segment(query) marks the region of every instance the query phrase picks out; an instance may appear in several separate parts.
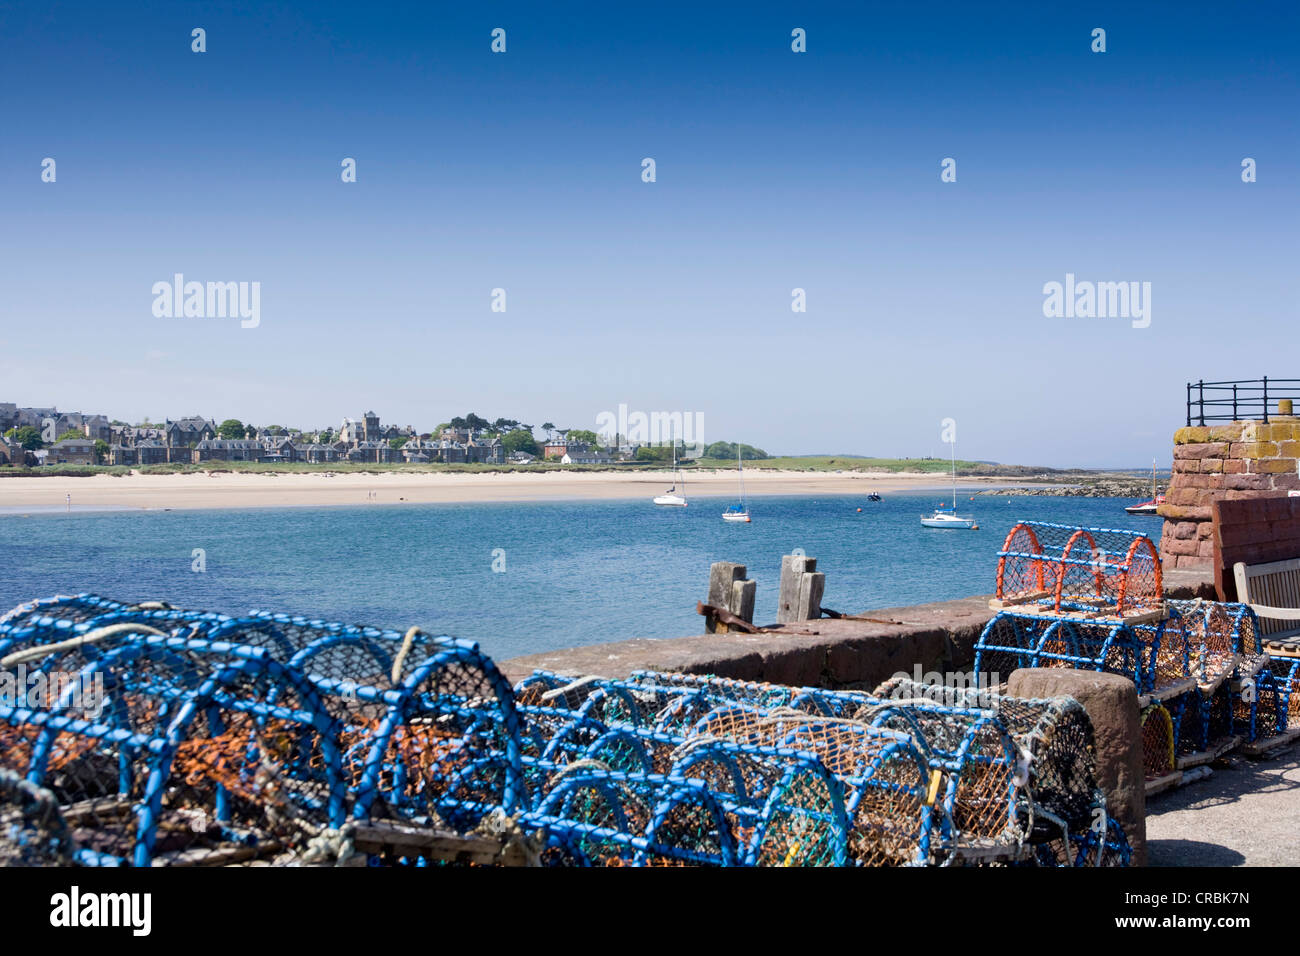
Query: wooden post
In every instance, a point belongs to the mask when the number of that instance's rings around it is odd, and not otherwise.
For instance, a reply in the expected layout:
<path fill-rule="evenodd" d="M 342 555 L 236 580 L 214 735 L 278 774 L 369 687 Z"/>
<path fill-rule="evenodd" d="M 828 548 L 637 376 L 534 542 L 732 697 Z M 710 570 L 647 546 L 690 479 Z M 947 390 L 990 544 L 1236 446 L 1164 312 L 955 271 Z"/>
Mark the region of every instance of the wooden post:
<path fill-rule="evenodd" d="M 804 575 L 816 572 L 816 558 L 801 555 L 784 555 L 782 559 L 778 601 L 777 623 L 786 623 L 810 619 L 803 615 L 811 605 L 816 605 L 816 615 L 820 618 L 820 601 L 824 586 L 824 575 L 817 575 L 823 579 L 822 583 L 817 585 L 804 583 Z M 801 600 L 801 595 L 805 587 L 809 588 L 807 599 Z M 815 598 L 812 592 L 816 588 Z"/>
<path fill-rule="evenodd" d="M 821 607 L 820 602 L 824 592 L 825 575 L 821 572 L 804 572 L 800 578 L 799 594 L 797 607 L 798 613 L 797 620 L 812 620 L 821 618 Z"/>
<path fill-rule="evenodd" d="M 753 622 L 757 582 L 752 580 L 741 580 L 733 583 L 732 600 L 729 610 L 749 623 Z"/>
<path fill-rule="evenodd" d="M 745 565 L 729 562 L 716 562 L 711 565 L 707 604 L 724 609 L 752 624 L 756 591 L 756 582 L 745 579 L 747 569 Z M 728 626 L 708 619 L 706 626 L 707 633 L 725 633 L 729 631 Z"/>

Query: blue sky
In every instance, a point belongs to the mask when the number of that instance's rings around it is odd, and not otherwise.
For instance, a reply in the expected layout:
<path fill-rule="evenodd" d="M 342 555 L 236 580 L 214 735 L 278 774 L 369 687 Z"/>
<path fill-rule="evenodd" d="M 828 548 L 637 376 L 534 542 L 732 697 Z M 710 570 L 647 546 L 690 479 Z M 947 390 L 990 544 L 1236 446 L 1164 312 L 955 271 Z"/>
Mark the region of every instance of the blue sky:
<path fill-rule="evenodd" d="M 701 411 L 708 440 L 743 440 L 780 453 L 942 454 L 940 419 L 956 418 L 961 456 L 1026 463 L 1120 467 L 1167 459 L 1187 380 L 1296 376 L 1300 16 L 1294 3 L 1231 8 L 1177 4 L 917 4 L 535 5 L 139 3 L 131 5 L 0 3 L 0 400 L 140 418 L 191 413 L 304 426 L 324 426 L 373 408 L 385 420 L 425 428 L 467 411 L 589 429 L 606 409 Z M 150 287 L 180 271 L 188 280 L 261 282 L 261 325 L 243 330 L 236 319 L 155 318 Z M 1151 327 L 1116 318 L 1045 319 L 1042 286 L 1072 272 L 1082 280 L 1151 282 Z M 808 53 L 790 52 L 792 28 L 807 30 Z M 342 158 L 357 159 L 358 182 L 340 182 Z M 207 53 L 191 53 L 191 28 L 207 30 Z M 493 27 L 507 30 L 507 53 L 489 51 Z M 1090 52 L 1092 28 L 1107 30 L 1107 53 Z M 42 158 L 57 160 L 57 183 L 40 182 Z M 944 157 L 957 159 L 957 183 L 939 181 Z M 806 289 L 808 312 L 791 313 L 792 288 Z M 1257 160 L 1258 182 L 1241 182 L 1242 158 Z M 641 182 L 642 158 L 656 159 L 657 183 Z M 490 311 L 492 289 L 506 289 L 507 312 Z"/>

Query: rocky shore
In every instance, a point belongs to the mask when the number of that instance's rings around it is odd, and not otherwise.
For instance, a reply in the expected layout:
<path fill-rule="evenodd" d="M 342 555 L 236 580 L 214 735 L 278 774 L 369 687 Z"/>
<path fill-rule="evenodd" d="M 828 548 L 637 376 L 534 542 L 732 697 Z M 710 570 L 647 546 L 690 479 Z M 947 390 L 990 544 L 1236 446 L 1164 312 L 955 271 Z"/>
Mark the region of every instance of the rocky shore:
<path fill-rule="evenodd" d="M 1091 497 L 1112 497 L 1150 499 L 1151 495 L 1151 481 L 1149 477 L 1122 475 L 1084 475 L 1063 479 L 1048 479 L 1059 482 L 1033 487 L 1012 487 L 983 490 L 975 494 L 1007 497 L 1016 496 Z M 1168 478 L 1158 484 L 1158 491 L 1164 491 Z"/>

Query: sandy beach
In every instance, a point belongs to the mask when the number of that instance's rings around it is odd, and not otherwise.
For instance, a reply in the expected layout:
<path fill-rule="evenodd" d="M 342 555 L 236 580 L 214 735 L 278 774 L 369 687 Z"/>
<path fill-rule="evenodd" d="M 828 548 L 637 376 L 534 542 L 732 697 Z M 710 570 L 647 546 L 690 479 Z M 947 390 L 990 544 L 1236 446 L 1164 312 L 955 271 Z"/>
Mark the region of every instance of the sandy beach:
<path fill-rule="evenodd" d="M 70 494 L 73 508 L 194 509 L 337 506 L 342 505 L 649 498 L 664 491 L 672 481 L 668 472 L 637 472 L 439 473 L 393 471 L 371 474 L 347 473 L 232 473 L 97 475 L 86 477 L 21 477 L 0 479 L 0 512 L 12 513 L 22 509 L 64 509 Z M 950 488 L 948 476 L 916 473 L 847 473 L 746 471 L 746 490 L 751 496 L 827 494 L 854 495 Z M 690 497 L 728 497 L 737 494 L 736 475 L 728 470 L 688 475 L 687 492 Z M 959 479 L 959 484 L 983 487 L 1014 483 L 984 479 Z"/>

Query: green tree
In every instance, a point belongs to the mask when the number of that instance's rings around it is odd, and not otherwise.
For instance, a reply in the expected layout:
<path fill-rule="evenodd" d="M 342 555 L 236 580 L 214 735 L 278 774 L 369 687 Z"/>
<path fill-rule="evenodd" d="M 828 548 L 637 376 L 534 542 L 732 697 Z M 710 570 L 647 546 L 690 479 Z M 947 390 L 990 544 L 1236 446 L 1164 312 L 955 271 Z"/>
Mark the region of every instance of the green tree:
<path fill-rule="evenodd" d="M 108 456 L 109 452 L 109 447 L 108 443 L 102 440 L 95 440 L 94 447 L 97 462 L 104 463 Z"/>
<path fill-rule="evenodd" d="M 595 432 L 588 430 L 571 429 L 568 433 L 567 438 L 570 443 L 577 442 L 585 443 L 594 446 L 600 446 L 600 438 Z"/>
<path fill-rule="evenodd" d="M 536 456 L 541 454 L 541 449 L 530 431 L 521 428 L 510 431 L 502 439 L 502 444 L 506 454 L 510 455 L 518 451 L 522 451 Z"/>
<path fill-rule="evenodd" d="M 444 430 L 450 427 L 450 423 L 441 423 L 434 428 L 431 434 L 433 438 L 440 438 Z"/>
<path fill-rule="evenodd" d="M 84 433 L 78 429 L 74 428 L 69 428 L 66 431 L 59 435 L 57 440 L 76 439 L 81 439 L 86 437 Z"/>
<path fill-rule="evenodd" d="M 32 426 L 12 427 L 5 433 L 6 437 L 18 442 L 25 450 L 35 450 L 44 446 L 40 430 Z"/>
<path fill-rule="evenodd" d="M 406 443 L 407 439 L 404 437 L 398 437 L 389 439 L 388 443 L 391 449 L 399 449 Z"/>
<path fill-rule="evenodd" d="M 217 433 L 218 438 L 226 440 L 236 440 L 245 438 L 245 427 L 241 421 L 234 419 L 227 419 L 218 426 Z"/>
<path fill-rule="evenodd" d="M 550 422 L 544 422 L 541 427 L 545 431 L 548 438 L 549 439 L 551 435 L 555 430 L 556 426 Z"/>
<path fill-rule="evenodd" d="M 734 460 L 737 455 L 737 447 L 740 447 L 740 455 L 743 460 L 756 460 L 770 458 L 769 454 L 762 450 L 749 445 L 720 441 L 706 446 L 703 457 L 715 459 Z"/>

